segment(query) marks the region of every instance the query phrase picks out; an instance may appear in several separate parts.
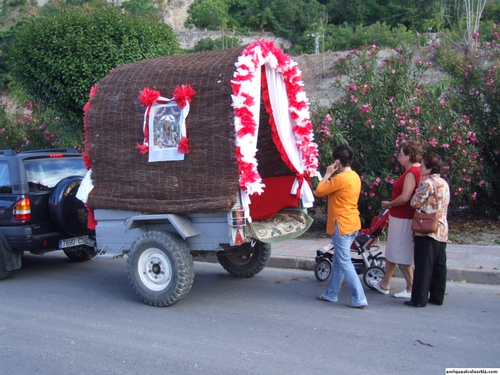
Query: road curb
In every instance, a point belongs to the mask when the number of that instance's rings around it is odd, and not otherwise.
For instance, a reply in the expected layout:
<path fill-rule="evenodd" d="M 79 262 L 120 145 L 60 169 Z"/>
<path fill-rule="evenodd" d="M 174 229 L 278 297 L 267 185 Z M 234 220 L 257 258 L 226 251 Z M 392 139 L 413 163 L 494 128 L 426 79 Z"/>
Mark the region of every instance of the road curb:
<path fill-rule="evenodd" d="M 500 270 L 470 269 L 460 269 L 448 268 L 447 273 L 447 281 L 452 281 L 468 283 L 492 285 L 500 285 Z M 295 269 L 309 271 L 314 271 L 315 267 L 315 262 L 314 258 L 272 256 L 267 266 L 267 267 L 285 269 Z M 195 261 L 212 263 L 218 263 L 217 257 L 213 256 L 208 256 L 201 258 L 195 258 Z M 393 277 L 404 278 L 397 267 Z"/>
<path fill-rule="evenodd" d="M 479 284 L 500 285 L 500 271 L 494 270 L 455 269 L 451 268 L 448 268 L 447 273 L 447 281 L 453 281 Z M 273 268 L 296 269 L 310 271 L 314 271 L 315 265 L 315 261 L 314 259 L 286 257 L 271 257 L 268 266 Z M 401 278 L 403 277 L 399 269 L 395 270 L 394 277 Z"/>

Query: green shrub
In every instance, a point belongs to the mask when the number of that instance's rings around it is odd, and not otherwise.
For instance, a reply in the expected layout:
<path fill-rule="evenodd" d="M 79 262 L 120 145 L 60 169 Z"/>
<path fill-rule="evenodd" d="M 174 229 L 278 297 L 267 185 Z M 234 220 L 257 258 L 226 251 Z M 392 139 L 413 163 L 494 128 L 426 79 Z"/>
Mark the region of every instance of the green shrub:
<path fill-rule="evenodd" d="M 487 178 L 481 183 L 487 188 L 477 193 L 477 205 L 481 211 L 491 216 L 498 216 L 500 209 L 500 74 L 499 70 L 500 64 L 500 32 L 494 23 L 490 35 L 482 35 L 484 42 L 478 56 L 471 57 L 457 52 L 453 43 L 445 43 L 437 49 L 438 62 L 451 74 L 451 87 L 449 99 L 451 105 L 466 116 L 473 128 L 480 146 L 481 156 L 480 161 L 486 169 Z"/>
<path fill-rule="evenodd" d="M 221 37 L 214 39 L 206 37 L 199 40 L 195 45 L 192 52 L 199 52 L 204 51 L 217 50 L 229 48 L 234 48 L 242 45 L 242 41 L 235 37 Z"/>
<path fill-rule="evenodd" d="M 39 149 L 59 147 L 73 147 L 82 150 L 83 138 L 74 132 L 66 133 L 58 118 L 54 117 L 52 112 L 44 107 L 30 102 L 25 107 L 17 108 L 13 111 L 9 109 L 6 103 L 0 103 L 0 136 L 0 149 L 12 149 L 18 151 L 24 150 Z"/>
<path fill-rule="evenodd" d="M 327 154 L 344 138 L 355 151 L 355 169 L 360 175 L 363 183 L 360 201 L 360 211 L 365 225 L 369 225 L 370 221 L 380 211 L 380 202 L 391 197 L 393 182 L 404 172 L 396 160 L 401 142 L 413 139 L 421 142 L 425 151 L 434 151 L 443 158 L 442 176 L 449 181 L 452 194 L 451 207 L 475 206 L 479 195 L 488 193 L 488 187 L 484 183 L 485 171 L 476 130 L 468 117 L 456 111 L 447 92 L 446 82 L 432 86 L 420 83 L 420 78 L 430 64 L 415 59 L 411 51 L 398 47 L 385 59 L 381 68 L 377 68 L 377 57 L 379 50 L 375 45 L 351 51 L 337 61 L 336 68 L 340 76 L 335 85 L 345 91 L 345 95 L 336 101 L 328 111 L 335 125 L 330 125 L 330 133 L 335 133 L 336 142 L 323 142 L 321 125 L 315 125 L 315 138 L 319 140 L 320 156 L 330 163 Z"/>
<path fill-rule="evenodd" d="M 9 62 L 12 75 L 17 85 L 26 92 L 31 100 L 56 110 L 62 119 L 71 120 L 76 130 L 81 130 L 83 118 L 82 108 L 88 100 L 90 88 L 116 66 L 149 58 L 177 53 L 181 51 L 171 28 L 159 20 L 148 18 L 131 16 L 112 6 L 101 6 L 96 8 L 82 7 L 65 7 L 53 14 L 28 20 L 19 29 L 10 51 Z"/>
<path fill-rule="evenodd" d="M 317 31 L 314 27 L 305 32 L 299 39 L 298 45 L 293 47 L 294 54 L 303 53 L 314 53 L 315 39 L 319 34 L 320 40 L 320 52 L 327 51 L 344 51 L 358 48 L 365 45 L 376 45 L 382 48 L 394 48 L 398 46 L 412 46 L 426 43 L 424 35 L 419 35 L 413 31 L 409 30 L 404 25 L 399 25 L 395 27 L 391 27 L 385 23 L 378 22 L 368 26 L 359 25 L 354 28 L 346 23 L 339 25 L 329 25 L 322 31 Z"/>

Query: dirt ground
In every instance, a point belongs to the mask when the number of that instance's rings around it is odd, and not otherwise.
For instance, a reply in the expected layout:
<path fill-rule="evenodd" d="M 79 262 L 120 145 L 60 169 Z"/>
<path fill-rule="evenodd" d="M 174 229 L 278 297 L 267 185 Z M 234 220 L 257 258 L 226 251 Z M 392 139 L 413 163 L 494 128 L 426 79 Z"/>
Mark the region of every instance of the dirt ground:
<path fill-rule="evenodd" d="M 449 243 L 460 244 L 500 245 L 500 221 L 491 219 L 483 218 L 464 213 L 449 213 L 448 217 L 449 229 Z M 326 223 L 324 215 L 320 214 L 318 215 L 313 215 L 314 221 L 311 227 L 302 237 L 305 238 L 324 238 L 329 237 L 325 232 Z M 383 233 L 380 239 L 384 240 L 387 233 Z"/>

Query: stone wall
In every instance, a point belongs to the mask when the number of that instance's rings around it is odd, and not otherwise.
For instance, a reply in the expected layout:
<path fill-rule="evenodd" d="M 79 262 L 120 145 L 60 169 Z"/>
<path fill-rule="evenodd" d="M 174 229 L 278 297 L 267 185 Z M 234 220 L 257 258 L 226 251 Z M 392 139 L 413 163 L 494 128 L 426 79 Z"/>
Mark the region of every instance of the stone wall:
<path fill-rule="evenodd" d="M 223 35 L 221 31 L 199 30 L 194 29 L 192 30 L 180 30 L 174 31 L 177 39 L 179 41 L 181 48 L 188 49 L 192 49 L 200 39 L 208 37 L 212 39 L 220 38 Z M 246 45 L 258 40 L 263 39 L 273 41 L 278 46 L 282 48 L 289 48 L 291 44 L 289 41 L 283 38 L 277 37 L 272 33 L 268 32 L 252 32 L 247 35 L 231 32 L 233 31 L 226 31 L 223 36 L 230 37 L 235 37 L 242 41 L 242 45 Z"/>

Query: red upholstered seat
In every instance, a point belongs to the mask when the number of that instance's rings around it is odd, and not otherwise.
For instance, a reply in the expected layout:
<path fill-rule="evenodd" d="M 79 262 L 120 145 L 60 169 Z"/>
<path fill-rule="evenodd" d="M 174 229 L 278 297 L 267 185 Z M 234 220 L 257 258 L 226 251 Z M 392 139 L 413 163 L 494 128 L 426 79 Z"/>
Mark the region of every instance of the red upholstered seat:
<path fill-rule="evenodd" d="M 290 193 L 293 184 L 296 176 L 285 176 L 265 178 L 262 180 L 265 185 L 264 192 L 260 195 L 256 194 L 250 195 L 251 202 L 250 207 L 250 215 L 253 221 L 265 220 L 269 219 L 280 210 L 289 207 L 293 207 L 295 208 L 299 206 L 299 200 L 296 195 Z"/>

